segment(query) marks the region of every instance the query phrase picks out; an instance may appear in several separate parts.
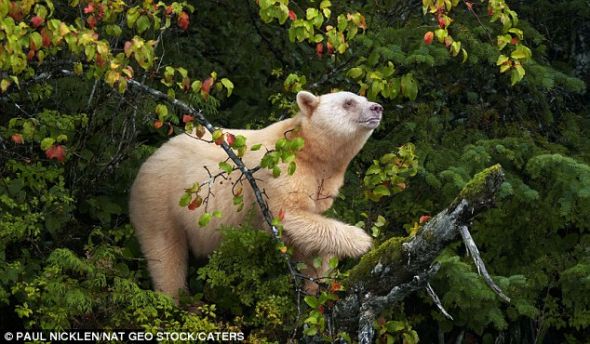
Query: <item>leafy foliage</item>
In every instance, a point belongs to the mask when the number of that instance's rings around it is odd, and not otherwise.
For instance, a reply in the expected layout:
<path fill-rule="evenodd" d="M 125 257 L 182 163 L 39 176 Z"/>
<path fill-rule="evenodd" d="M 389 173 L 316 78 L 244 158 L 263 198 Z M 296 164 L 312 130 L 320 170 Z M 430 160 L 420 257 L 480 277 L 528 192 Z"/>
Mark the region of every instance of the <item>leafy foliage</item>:
<path fill-rule="evenodd" d="M 128 89 L 128 80 L 134 79 L 201 109 L 219 126 L 258 128 L 296 113 L 293 93 L 306 88 L 318 94 L 341 88 L 362 94 L 385 105 L 384 121 L 352 165 L 331 215 L 371 230 L 378 241 L 399 241 L 417 231 L 427 216 L 447 206 L 475 172 L 499 162 L 508 175 L 495 208 L 474 222 L 474 237 L 495 280 L 513 300 L 503 305 L 483 284 L 460 245 L 451 245 L 439 259 L 443 267 L 432 283 L 455 322 L 442 318 L 425 294 L 413 295 L 396 309 L 385 312 L 375 326 L 381 340 L 435 342 L 442 335 L 447 343 L 461 337 L 474 342 L 586 342 L 590 332 L 589 273 L 590 124 L 583 55 L 578 52 L 590 14 L 584 1 L 479 2 L 423 1 L 427 14 L 421 13 L 419 3 L 395 0 L 355 2 L 261 0 L 238 2 L 170 2 L 72 1 L 0 1 L 0 318 L 4 326 L 53 329 L 66 328 L 216 329 L 239 328 L 253 341 L 285 340 L 312 315 L 307 328 L 328 329 L 325 314 L 314 304 L 298 320 L 293 287 L 271 237 L 246 225 L 239 231 L 225 230 L 225 242 L 206 264 L 191 267 L 191 294 L 180 308 L 164 295 L 151 291 L 149 278 L 126 215 L 126 193 L 140 163 L 171 134 L 204 130 L 174 107 Z M 264 165 L 273 170 L 283 162 L 292 173 L 292 157 L 304 142 L 286 140 L 266 154 Z M 230 130 L 216 137 L 230 144 L 237 154 L 251 148 Z M 182 204 L 195 205 L 197 189 Z M 349 261 L 339 265 L 343 272 L 355 263 Z M 354 338 L 354 334 L 335 334 L 331 337 Z M 65 68 L 74 73 L 66 76 L 59 72 Z M 401 155 L 405 164 L 395 163 Z"/>

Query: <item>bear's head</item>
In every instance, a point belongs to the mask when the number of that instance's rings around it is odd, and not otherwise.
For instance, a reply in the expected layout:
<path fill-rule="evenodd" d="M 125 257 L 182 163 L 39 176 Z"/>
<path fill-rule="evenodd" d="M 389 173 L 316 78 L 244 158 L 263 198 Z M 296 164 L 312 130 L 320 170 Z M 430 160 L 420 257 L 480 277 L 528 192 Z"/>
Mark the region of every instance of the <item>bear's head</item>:
<path fill-rule="evenodd" d="M 339 92 L 316 96 L 309 92 L 305 91 L 300 91 L 297 95 L 297 102 L 302 115 L 310 125 L 327 133 L 345 135 L 345 136 L 356 135 L 366 135 L 371 133 L 379 124 L 382 118 L 383 112 L 383 108 L 380 104 L 368 101 L 365 97 L 360 96 L 350 92 Z"/>

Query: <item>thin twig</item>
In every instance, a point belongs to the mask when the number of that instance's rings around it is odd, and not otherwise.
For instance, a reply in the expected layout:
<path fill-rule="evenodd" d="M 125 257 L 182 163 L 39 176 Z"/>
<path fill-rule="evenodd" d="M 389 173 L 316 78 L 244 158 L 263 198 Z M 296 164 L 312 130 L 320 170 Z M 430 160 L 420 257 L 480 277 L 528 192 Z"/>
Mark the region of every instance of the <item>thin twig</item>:
<path fill-rule="evenodd" d="M 489 274 L 481 257 L 478 249 L 467 227 L 468 226 L 459 226 L 459 231 L 462 237 L 465 244 L 467 250 L 471 256 L 477 268 L 478 272 L 483 278 L 487 285 L 505 302 L 510 303 L 510 298 L 506 296 L 499 286 L 494 282 Z"/>
<path fill-rule="evenodd" d="M 439 309 L 444 316 L 450 320 L 454 320 L 452 316 L 448 313 L 442 304 L 439 297 L 438 296 L 435 292 L 430 284 L 431 283 L 427 283 L 426 288 L 425 288 L 427 292 L 435 304 Z"/>
<path fill-rule="evenodd" d="M 482 23 L 477 13 L 472 9 L 473 4 L 465 0 L 463 0 L 463 1 L 468 9 L 468 10 L 476 19 L 481 27 L 483 28 L 487 35 L 491 43 L 493 43 L 493 40 L 490 32 L 486 26 Z"/>

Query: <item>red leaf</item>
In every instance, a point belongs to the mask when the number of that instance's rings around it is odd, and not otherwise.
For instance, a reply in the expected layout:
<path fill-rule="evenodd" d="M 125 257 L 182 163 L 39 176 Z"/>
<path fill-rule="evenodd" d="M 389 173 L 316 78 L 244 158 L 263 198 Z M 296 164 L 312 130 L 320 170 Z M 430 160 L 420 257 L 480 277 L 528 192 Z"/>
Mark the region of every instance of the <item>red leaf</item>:
<path fill-rule="evenodd" d="M 185 123 L 192 122 L 194 120 L 194 116 L 188 114 L 184 114 L 182 118 L 182 122 Z"/>
<path fill-rule="evenodd" d="M 445 46 L 448 48 L 450 47 L 453 42 L 452 38 L 450 36 L 446 36 L 448 37 L 445 37 L 444 42 Z"/>
<path fill-rule="evenodd" d="M 104 67 L 105 63 L 104 58 L 101 56 L 103 55 L 97 54 L 95 59 L 97 66 L 102 67 Z"/>
<path fill-rule="evenodd" d="M 326 47 L 327 45 L 327 50 L 329 55 L 333 55 L 334 51 L 333 45 L 329 42 L 327 42 Z"/>
<path fill-rule="evenodd" d="M 155 120 L 153 124 L 154 128 L 159 129 L 163 126 L 163 122 L 160 120 Z"/>
<path fill-rule="evenodd" d="M 36 28 L 40 26 L 44 21 L 44 19 L 42 17 L 38 16 L 33 16 L 35 17 L 31 18 L 31 23 L 34 28 Z"/>
<path fill-rule="evenodd" d="M 430 215 L 421 215 L 419 219 L 419 223 L 422 224 L 428 221 L 431 217 Z"/>
<path fill-rule="evenodd" d="M 514 45 L 515 45 L 519 43 L 519 39 L 517 37 L 513 37 L 511 40 L 511 44 Z"/>
<path fill-rule="evenodd" d="M 189 211 L 190 210 L 193 210 L 197 208 L 202 204 L 202 200 L 201 197 L 197 196 L 188 206 Z"/>
<path fill-rule="evenodd" d="M 214 141 L 215 144 L 217 145 L 221 145 L 225 142 L 224 137 L 223 135 L 221 136 Z"/>
<path fill-rule="evenodd" d="M 84 13 L 87 14 L 94 12 L 94 5 L 93 3 L 89 3 L 83 10 Z"/>
<path fill-rule="evenodd" d="M 227 133 L 226 136 L 226 141 L 228 144 L 228 145 L 232 146 L 235 141 L 235 136 L 233 134 L 229 133 Z"/>
<path fill-rule="evenodd" d="M 295 21 L 297 19 L 297 15 L 296 14 L 293 10 L 289 10 L 288 14 L 289 18 L 291 21 Z"/>
<path fill-rule="evenodd" d="M 322 57 L 323 53 L 323 47 L 324 47 L 322 42 L 320 42 L 316 44 L 316 48 L 315 49 L 316 55 L 320 58 Z"/>
<path fill-rule="evenodd" d="M 11 136 L 11 140 L 16 144 L 23 144 L 24 142 L 23 136 L 20 134 L 16 133 Z"/>
<path fill-rule="evenodd" d="M 324 314 L 325 310 L 324 306 L 323 305 L 319 305 L 318 310 L 321 314 Z"/>
<path fill-rule="evenodd" d="M 44 28 L 43 27 L 41 31 L 42 43 L 44 47 L 49 47 L 51 44 L 51 38 L 49 32 Z"/>
<path fill-rule="evenodd" d="M 489 16 L 493 16 L 494 12 L 492 8 L 490 6 L 488 9 L 488 14 Z"/>
<path fill-rule="evenodd" d="M 438 23 L 439 27 L 444 29 L 445 28 L 447 24 L 444 18 L 445 17 L 439 16 L 438 19 Z"/>
<path fill-rule="evenodd" d="M 35 50 L 29 50 L 27 54 L 27 60 L 32 61 L 35 56 Z"/>
<path fill-rule="evenodd" d="M 205 94 L 209 94 L 209 92 L 213 84 L 213 78 L 210 77 L 204 81 L 203 82 L 201 87 L 201 91 L 205 93 Z"/>
<path fill-rule="evenodd" d="M 87 21 L 88 26 L 92 29 L 94 29 L 96 25 L 97 22 L 95 17 L 93 16 L 89 16 L 91 17 L 88 17 L 86 21 Z"/>
<path fill-rule="evenodd" d="M 366 30 L 368 26 L 367 27 L 366 20 L 365 16 L 361 15 L 361 17 L 359 27 L 360 28 L 363 30 Z"/>
<path fill-rule="evenodd" d="M 336 281 L 333 281 L 330 287 L 330 291 L 334 293 L 335 292 L 342 290 L 342 284 Z"/>
<path fill-rule="evenodd" d="M 190 21 L 188 13 L 187 13 L 184 11 L 180 13 L 178 17 L 178 26 L 185 31 L 187 31 L 189 26 Z"/>
<path fill-rule="evenodd" d="M 13 18 L 14 20 L 18 22 L 22 21 L 22 20 L 24 16 L 23 14 L 20 6 L 15 3 L 14 1 L 10 3 L 9 16 Z"/>
<path fill-rule="evenodd" d="M 430 45 L 432 43 L 434 35 L 432 31 L 429 31 L 425 33 L 424 38 L 424 42 L 426 45 Z"/>
<path fill-rule="evenodd" d="M 170 5 L 168 5 L 165 10 L 165 14 L 168 16 L 172 14 L 173 10 L 172 6 Z"/>
<path fill-rule="evenodd" d="M 98 7 L 98 18 L 101 19 L 103 18 L 105 13 L 105 9 L 103 4 L 99 4 Z"/>
<path fill-rule="evenodd" d="M 131 55 L 132 51 L 132 42 L 130 41 L 126 41 L 124 45 L 124 52 L 127 58 L 128 57 Z"/>
<path fill-rule="evenodd" d="M 55 159 L 61 162 L 64 161 L 66 150 L 65 152 L 65 147 L 61 145 L 53 145 L 45 151 L 46 157 L 50 159 Z"/>

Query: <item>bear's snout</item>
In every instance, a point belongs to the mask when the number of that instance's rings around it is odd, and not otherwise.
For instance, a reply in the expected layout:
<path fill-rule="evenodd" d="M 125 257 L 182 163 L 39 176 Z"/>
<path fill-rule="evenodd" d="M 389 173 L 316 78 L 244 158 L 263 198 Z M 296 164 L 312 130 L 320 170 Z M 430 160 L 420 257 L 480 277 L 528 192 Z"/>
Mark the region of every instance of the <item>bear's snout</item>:
<path fill-rule="evenodd" d="M 383 107 L 379 104 L 377 103 L 373 103 L 370 107 L 371 112 L 373 112 L 377 114 L 382 115 L 383 111 Z"/>

